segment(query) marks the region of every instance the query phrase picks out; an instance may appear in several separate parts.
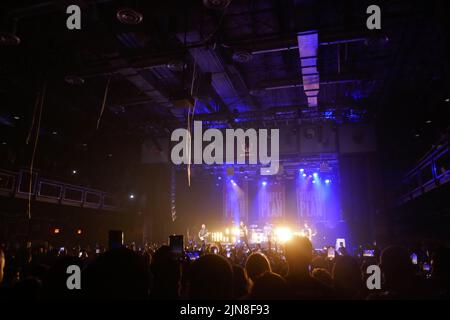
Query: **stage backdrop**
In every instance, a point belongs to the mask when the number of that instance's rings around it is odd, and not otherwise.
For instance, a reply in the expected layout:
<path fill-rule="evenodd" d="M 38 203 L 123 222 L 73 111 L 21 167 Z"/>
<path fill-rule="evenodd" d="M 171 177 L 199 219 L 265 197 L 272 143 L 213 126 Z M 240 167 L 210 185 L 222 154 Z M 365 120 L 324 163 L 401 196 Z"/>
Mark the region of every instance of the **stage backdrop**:
<path fill-rule="evenodd" d="M 237 183 L 234 187 L 232 183 L 224 183 L 224 220 L 228 222 L 232 221 L 237 224 L 240 220 L 250 224 L 256 223 L 276 222 L 284 218 L 285 214 L 285 185 L 283 182 L 269 183 L 263 186 L 261 181 L 246 181 Z"/>
<path fill-rule="evenodd" d="M 318 188 L 313 184 L 310 183 L 306 184 L 302 184 L 298 185 L 296 189 L 297 203 L 297 208 L 298 216 L 300 221 L 324 221 L 326 218 L 326 198 L 324 192 Z"/>
<path fill-rule="evenodd" d="M 277 220 L 284 217 L 285 209 L 285 190 L 284 183 L 280 183 L 274 184 L 268 184 L 259 188 L 258 197 L 258 215 L 259 221 L 270 221 Z"/>
<path fill-rule="evenodd" d="M 234 185 L 229 182 L 225 183 L 223 187 L 224 189 L 224 206 L 223 204 L 224 212 L 224 219 L 227 223 L 231 222 L 238 225 L 240 221 L 244 221 L 247 225 L 248 221 L 248 183 L 247 181 Z"/>
<path fill-rule="evenodd" d="M 301 223 L 308 222 L 313 224 L 322 223 L 331 227 L 341 220 L 341 214 L 339 194 L 339 183 L 336 179 L 326 184 L 324 178 L 319 179 L 313 184 L 310 179 L 301 177 L 297 179 L 276 181 L 264 180 L 254 181 L 236 181 L 236 186 L 229 180 L 223 184 L 224 193 L 223 198 L 223 215 L 224 221 L 237 223 L 241 220 L 249 224 L 280 223 Z"/>

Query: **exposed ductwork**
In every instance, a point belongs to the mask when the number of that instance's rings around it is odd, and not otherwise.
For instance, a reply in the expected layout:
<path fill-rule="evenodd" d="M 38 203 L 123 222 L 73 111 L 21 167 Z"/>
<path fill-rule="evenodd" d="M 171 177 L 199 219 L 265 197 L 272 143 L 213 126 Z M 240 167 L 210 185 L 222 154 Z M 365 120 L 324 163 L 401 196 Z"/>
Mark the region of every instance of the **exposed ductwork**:
<path fill-rule="evenodd" d="M 317 31 L 310 31 L 298 33 L 297 38 L 300 57 L 300 64 L 303 83 L 303 88 L 308 100 L 308 106 L 315 108 L 318 106 L 318 96 L 320 85 L 320 77 L 317 68 L 318 50 L 319 44 Z"/>
<path fill-rule="evenodd" d="M 126 79 L 142 92 L 149 97 L 151 101 L 165 108 L 174 116 L 179 120 L 183 121 L 184 115 L 183 110 L 175 108 L 173 103 L 163 94 L 148 81 L 139 71 L 134 68 L 127 67 L 123 66 L 122 68 L 118 69 L 118 73 L 125 77 Z M 119 60 L 121 63 L 125 63 L 123 60 Z"/>
<path fill-rule="evenodd" d="M 225 65 L 217 52 L 213 48 L 207 47 L 193 47 L 188 50 L 203 73 L 211 75 L 211 85 L 224 104 L 228 106 L 236 102 L 236 99 L 240 99 L 245 104 L 256 105 L 249 94 L 249 90 L 236 68 L 231 65 Z M 200 34 L 196 31 L 184 33 L 178 35 L 179 40 L 184 42 L 186 35 L 186 45 L 188 46 L 193 43 L 200 43 L 201 39 Z"/>
<path fill-rule="evenodd" d="M 238 95 L 232 83 L 219 56 L 213 49 L 206 47 L 200 47 L 189 49 L 189 51 L 202 72 L 211 74 L 211 85 L 225 104 L 227 104 Z M 201 38 L 198 32 L 188 32 L 186 35 L 187 44 L 192 43 L 200 42 Z M 179 34 L 179 39 L 184 41 L 184 34 Z"/>
<path fill-rule="evenodd" d="M 160 105 L 169 108 L 173 106 L 169 99 L 162 94 L 152 85 L 138 72 L 132 68 L 123 68 L 118 71 L 122 75 L 129 81 L 135 85 L 135 86 L 149 97 L 156 103 Z"/>
<path fill-rule="evenodd" d="M 363 42 L 367 42 L 369 38 L 367 37 L 358 37 L 360 38 L 340 39 L 333 40 L 327 41 L 323 41 L 319 43 L 319 46 L 328 46 L 341 44 L 345 44 Z M 265 54 L 269 53 L 280 52 L 299 49 L 299 45 L 286 45 L 288 46 L 283 46 L 279 47 L 264 49 L 252 50 L 251 53 L 253 55 Z"/>

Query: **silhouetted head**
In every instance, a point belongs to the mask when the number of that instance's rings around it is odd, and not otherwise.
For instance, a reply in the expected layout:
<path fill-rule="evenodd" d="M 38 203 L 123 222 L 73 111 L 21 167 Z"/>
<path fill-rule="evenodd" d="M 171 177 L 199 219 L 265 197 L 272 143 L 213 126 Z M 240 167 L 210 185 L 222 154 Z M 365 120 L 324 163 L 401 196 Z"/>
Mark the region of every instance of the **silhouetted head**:
<path fill-rule="evenodd" d="M 249 255 L 246 261 L 245 268 L 247 272 L 248 275 L 252 281 L 254 281 L 261 275 L 266 272 L 270 272 L 271 270 L 270 263 L 266 256 L 264 254 L 256 252 Z"/>
<path fill-rule="evenodd" d="M 275 273 L 267 272 L 262 275 L 256 279 L 252 288 L 250 298 L 257 300 L 268 300 L 285 299 L 288 290 L 286 282 L 281 276 Z"/>
<path fill-rule="evenodd" d="M 233 299 L 239 299 L 245 296 L 249 293 L 250 285 L 250 281 L 248 277 L 245 269 L 239 265 L 233 265 Z"/>
<path fill-rule="evenodd" d="M 355 296 L 362 288 L 362 275 L 357 261 L 353 257 L 349 256 L 338 256 L 335 261 L 335 264 L 333 268 L 333 281 L 335 289 L 341 294 L 349 298 Z"/>
<path fill-rule="evenodd" d="M 391 289 L 399 289 L 406 286 L 410 285 L 410 281 L 413 273 L 413 267 L 408 250 L 402 247 L 398 246 L 390 246 L 383 250 L 381 256 L 380 262 L 381 269 L 383 273 L 385 282 L 385 286 Z"/>
<path fill-rule="evenodd" d="M 123 248 L 117 248 L 106 252 L 101 255 L 87 268 L 85 273 L 82 277 L 82 288 L 85 288 L 88 298 L 113 299 L 141 299 L 146 298 L 148 294 L 149 284 L 148 273 L 145 267 L 145 263 L 141 259 L 138 254 L 129 249 Z"/>
<path fill-rule="evenodd" d="M 169 299 L 173 299 L 177 298 L 179 294 L 181 275 L 181 267 L 179 262 L 173 259 L 170 248 L 169 246 L 162 246 L 156 250 L 152 258 L 151 269 L 154 281 L 153 286 L 152 295 L 154 298 Z"/>
<path fill-rule="evenodd" d="M 323 284 L 329 287 L 332 287 L 333 285 L 333 281 L 332 277 L 328 271 L 326 269 L 322 268 L 315 268 L 312 272 L 312 277 L 314 278 Z"/>
<path fill-rule="evenodd" d="M 311 263 L 311 268 L 313 269 L 317 268 L 321 268 L 325 269 L 328 267 L 328 263 L 326 258 L 322 256 L 318 256 L 314 258 Z"/>
<path fill-rule="evenodd" d="M 205 300 L 231 299 L 233 294 L 233 275 L 232 268 L 228 261 L 222 256 L 214 254 L 207 254 L 196 260 L 192 266 L 191 273 L 189 295 L 191 299 L 207 299 Z"/>
<path fill-rule="evenodd" d="M 68 256 L 64 256 L 57 259 L 55 263 L 48 270 L 46 279 L 43 284 L 44 294 L 46 298 L 55 299 L 69 299 L 73 298 L 79 294 L 79 290 L 69 290 L 67 287 L 67 282 L 68 276 L 67 270 L 69 266 L 74 265 L 78 266 L 81 270 L 82 265 L 81 261 L 77 258 Z"/>
<path fill-rule="evenodd" d="M 289 274 L 301 273 L 308 272 L 308 268 L 311 262 L 312 258 L 312 252 L 313 250 L 312 245 L 309 239 L 305 237 L 298 236 L 294 236 L 290 241 L 286 243 L 285 248 L 285 254 L 286 258 L 289 268 Z"/>
<path fill-rule="evenodd" d="M 172 255 L 170 247 L 166 245 L 164 245 L 160 247 L 153 253 L 152 260 L 152 264 L 155 263 L 163 262 L 172 259 Z"/>
<path fill-rule="evenodd" d="M 16 283 L 14 286 L 12 291 L 12 295 L 13 299 L 22 300 L 22 299 L 31 300 L 37 300 L 40 296 L 42 284 L 41 283 L 38 279 L 34 278 L 27 278 Z"/>

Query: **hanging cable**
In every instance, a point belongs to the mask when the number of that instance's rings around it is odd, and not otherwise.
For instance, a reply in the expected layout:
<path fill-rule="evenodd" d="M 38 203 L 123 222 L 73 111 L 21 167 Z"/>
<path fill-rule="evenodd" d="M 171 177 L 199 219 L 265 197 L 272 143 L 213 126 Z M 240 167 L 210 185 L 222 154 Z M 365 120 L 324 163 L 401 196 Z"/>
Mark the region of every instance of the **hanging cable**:
<path fill-rule="evenodd" d="M 32 121 L 26 140 L 26 144 L 28 145 L 31 138 L 32 133 L 34 128 L 36 116 L 37 113 L 39 108 L 39 105 L 41 97 L 41 92 L 38 92 L 35 103 L 33 113 Z"/>
<path fill-rule="evenodd" d="M 190 93 L 192 98 L 194 91 L 194 86 L 196 78 L 196 63 L 194 63 L 193 70 L 193 74 L 191 84 L 191 88 Z"/>
<path fill-rule="evenodd" d="M 194 121 L 195 112 L 196 108 L 197 100 L 197 99 L 194 100 L 194 104 L 192 108 L 192 112 L 190 112 L 189 129 L 189 146 L 188 150 L 189 154 L 188 171 L 188 184 L 190 187 L 191 177 L 191 158 L 192 154 L 191 150 L 192 144 L 192 125 Z M 188 109 L 191 110 L 191 107 Z"/>
<path fill-rule="evenodd" d="M 187 129 L 188 133 L 186 142 L 187 156 L 187 172 L 188 186 L 190 186 L 191 172 L 191 134 L 190 117 L 191 107 L 189 106 L 188 110 L 187 125 Z"/>
<path fill-rule="evenodd" d="M 197 100 L 196 98 L 194 101 L 194 105 L 193 107 L 189 106 L 188 111 L 187 127 L 188 135 L 186 143 L 187 152 L 188 156 L 187 173 L 188 182 L 188 186 L 190 186 L 191 178 L 191 150 L 192 142 L 191 144 L 192 136 L 192 123 L 194 119 L 195 111 Z M 193 96 L 194 90 L 194 84 L 195 84 L 197 68 L 195 63 L 194 62 L 190 94 Z M 191 114 L 192 113 L 192 117 L 191 119 Z M 191 112 L 191 108 L 192 108 L 192 112 Z"/>
<path fill-rule="evenodd" d="M 97 125 L 96 129 L 98 130 L 100 125 L 100 123 L 105 107 L 107 97 L 109 89 L 111 78 L 111 76 L 109 76 L 107 82 L 105 89 L 103 100 L 99 116 L 97 121 Z"/>
<path fill-rule="evenodd" d="M 27 217 L 29 221 L 31 218 L 31 200 L 33 181 L 33 176 L 34 162 L 38 143 L 41 123 L 42 114 L 43 106 L 46 94 L 47 83 L 45 82 L 44 82 L 42 90 L 40 97 L 39 108 L 39 112 L 38 116 L 37 127 L 35 133 L 35 137 L 32 155 L 30 163 L 30 170 L 29 168 L 30 173 L 29 186 L 28 194 L 28 198 Z"/>

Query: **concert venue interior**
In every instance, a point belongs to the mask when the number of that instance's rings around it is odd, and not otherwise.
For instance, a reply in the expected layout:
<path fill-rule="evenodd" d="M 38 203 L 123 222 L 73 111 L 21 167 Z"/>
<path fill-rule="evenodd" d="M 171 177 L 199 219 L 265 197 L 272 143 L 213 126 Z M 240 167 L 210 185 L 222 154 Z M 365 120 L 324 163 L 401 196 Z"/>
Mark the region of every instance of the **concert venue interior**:
<path fill-rule="evenodd" d="M 209 252 L 245 268 L 245 259 L 260 251 L 271 259 L 272 253 L 290 266 L 286 276 L 272 265 L 272 272 L 286 278 L 288 288 L 293 270 L 289 256 L 284 254 L 285 247 L 309 238 L 315 257 L 326 260 L 327 285 L 342 293 L 339 298 L 356 298 L 338 290 L 333 264 L 347 254 L 360 263 L 365 259 L 381 265 L 382 285 L 373 292 L 367 292 L 363 269 L 361 279 L 364 290 L 357 298 L 376 297 L 390 283 L 379 257 L 387 247 L 398 254 L 407 253 L 416 276 L 429 282 L 437 277 L 444 290 L 424 289 L 415 297 L 450 297 L 450 275 L 438 273 L 449 267 L 450 191 L 449 127 L 450 123 L 449 24 L 444 1 L 380 1 L 380 28 L 370 28 L 372 1 L 256 0 L 202 0 L 180 1 L 78 0 L 73 3 L 41 0 L 37 1 L 0 1 L 0 238 L 4 268 L 0 282 L 9 296 L 33 295 L 37 293 L 17 284 L 31 279 L 28 268 L 17 268 L 19 252 L 27 252 L 27 266 L 46 254 L 66 257 L 75 255 L 84 270 L 116 245 L 152 257 L 163 244 L 178 259 L 201 260 Z M 182 283 L 176 294 L 160 288 L 156 279 L 147 290 L 148 296 L 167 298 L 206 298 L 194 290 L 185 292 Z M 274 297 L 251 289 L 239 296 L 205 296 L 219 298 Z M 249 136 L 228 140 L 228 133 L 241 130 Z M 263 144 L 267 145 L 271 163 L 261 161 Z M 257 276 L 249 275 L 254 288 L 261 288 Z M 187 139 L 174 138 L 174 131 L 187 132 Z M 206 161 L 206 146 L 217 162 Z M 43 295 L 53 295 L 42 279 Z M 68 11 L 68 5 L 76 5 L 81 11 Z M 401 297 L 406 290 L 403 286 L 396 297 Z M 224 145 L 215 147 L 219 136 Z M 182 164 L 173 158 L 182 155 Z M 201 123 L 202 131 L 193 128 Z M 272 164 L 279 170 L 269 171 Z"/>

